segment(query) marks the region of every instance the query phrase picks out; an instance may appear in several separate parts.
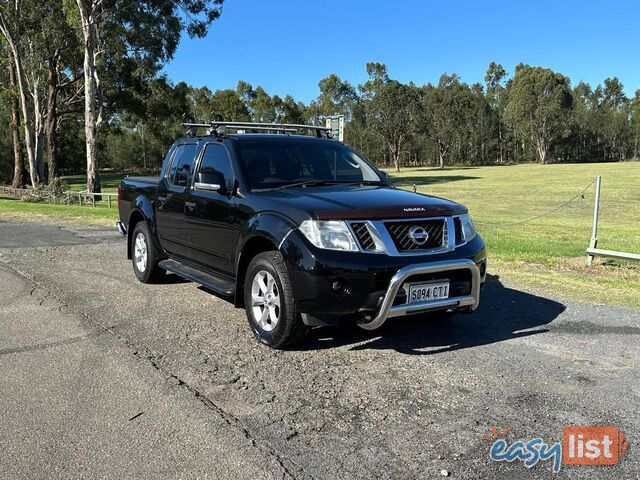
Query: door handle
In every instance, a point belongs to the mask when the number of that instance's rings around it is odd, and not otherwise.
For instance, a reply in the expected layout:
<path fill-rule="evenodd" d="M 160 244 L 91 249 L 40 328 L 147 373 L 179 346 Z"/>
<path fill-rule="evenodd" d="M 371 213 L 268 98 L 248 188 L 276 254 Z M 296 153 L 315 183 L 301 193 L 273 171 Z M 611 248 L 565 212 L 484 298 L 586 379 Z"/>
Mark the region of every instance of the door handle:
<path fill-rule="evenodd" d="M 194 202 L 185 202 L 185 206 L 189 208 L 194 208 L 196 205 L 196 203 Z"/>
<path fill-rule="evenodd" d="M 167 197 L 165 196 L 159 196 L 157 197 L 158 201 L 164 202 L 165 200 L 166 202 Z"/>

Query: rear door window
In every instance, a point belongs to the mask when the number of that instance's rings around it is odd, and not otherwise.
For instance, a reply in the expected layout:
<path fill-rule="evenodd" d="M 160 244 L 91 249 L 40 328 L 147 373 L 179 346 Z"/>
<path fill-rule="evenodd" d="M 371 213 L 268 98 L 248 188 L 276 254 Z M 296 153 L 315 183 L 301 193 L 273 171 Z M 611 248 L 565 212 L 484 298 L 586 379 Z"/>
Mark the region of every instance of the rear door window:
<path fill-rule="evenodd" d="M 198 149 L 198 144 L 182 144 L 177 147 L 176 150 L 168 177 L 169 181 L 174 185 L 184 187 L 187 185 L 192 173 L 194 162 Z"/>

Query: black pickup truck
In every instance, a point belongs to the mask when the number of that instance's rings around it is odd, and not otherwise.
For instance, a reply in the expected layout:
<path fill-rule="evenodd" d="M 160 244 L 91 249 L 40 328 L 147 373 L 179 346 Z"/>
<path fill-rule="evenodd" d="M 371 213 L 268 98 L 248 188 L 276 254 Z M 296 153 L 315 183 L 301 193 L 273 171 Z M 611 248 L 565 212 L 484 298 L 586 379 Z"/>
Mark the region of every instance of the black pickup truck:
<path fill-rule="evenodd" d="M 412 314 L 448 316 L 456 312 L 471 312 L 477 307 L 486 269 L 485 246 L 464 206 L 448 200 L 397 189 L 389 181 L 387 175 L 345 145 L 331 138 L 328 129 L 313 126 L 224 122 L 209 124 L 187 124 L 187 136 L 176 141 L 168 152 L 159 177 L 126 177 L 119 187 L 119 221 L 116 228 L 128 238 L 128 254 L 138 280 L 147 283 L 156 282 L 168 271 L 200 284 L 246 310 L 249 325 L 259 340 L 274 348 L 282 348 L 302 339 L 309 328 L 349 321 L 369 330 L 380 327 L 388 318 Z"/>

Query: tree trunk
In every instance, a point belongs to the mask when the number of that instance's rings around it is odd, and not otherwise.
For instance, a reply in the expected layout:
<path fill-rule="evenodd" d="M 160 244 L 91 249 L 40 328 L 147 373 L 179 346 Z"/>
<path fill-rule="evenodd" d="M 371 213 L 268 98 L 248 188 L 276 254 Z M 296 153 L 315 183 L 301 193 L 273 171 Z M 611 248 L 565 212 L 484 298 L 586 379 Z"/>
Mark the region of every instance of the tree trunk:
<path fill-rule="evenodd" d="M 498 127 L 499 137 L 499 162 L 500 164 L 504 164 L 503 142 L 502 126 L 500 123 Z"/>
<path fill-rule="evenodd" d="M 540 164 L 544 164 L 546 163 L 547 151 L 548 149 L 546 140 L 543 138 L 538 138 L 536 142 L 536 148 L 538 156 L 538 160 Z"/>
<path fill-rule="evenodd" d="M 53 58 L 49 60 L 48 79 L 47 112 L 45 131 L 46 129 L 48 165 L 48 177 L 50 183 L 58 176 L 58 159 L 57 136 L 57 106 L 58 82 L 57 59 Z"/>
<path fill-rule="evenodd" d="M 18 99 L 14 96 L 11 97 L 11 127 L 14 157 L 14 174 L 12 184 L 13 188 L 22 188 L 25 184 L 26 170 L 22 158 L 22 150 L 19 130 L 20 126 L 19 105 Z M 14 94 L 17 87 L 16 79 L 13 64 L 13 57 L 9 49 L 9 66 L 8 64 L 10 86 Z"/>
<path fill-rule="evenodd" d="M 98 76 L 95 61 L 96 39 L 96 28 L 93 16 L 93 1 L 86 5 L 85 0 L 77 0 L 81 16 L 84 39 L 84 70 L 85 102 L 85 135 L 87 170 L 87 191 L 95 193 L 101 192 L 96 146 L 97 142 L 97 128 L 99 123 L 97 80 Z"/>
<path fill-rule="evenodd" d="M 20 101 L 20 105 L 22 112 L 25 137 L 25 145 L 27 153 L 31 183 L 34 187 L 41 183 L 42 179 L 39 175 L 36 160 L 36 154 L 33 128 L 30 121 L 29 106 L 27 95 L 27 89 L 21 57 L 14 38 L 8 28 L 2 16 L 0 14 L 0 30 L 5 37 L 10 51 L 11 51 L 14 62 L 15 72 Z"/>
<path fill-rule="evenodd" d="M 389 145 L 390 154 L 391 156 L 391 160 L 397 172 L 400 172 L 400 149 L 393 145 Z"/>
<path fill-rule="evenodd" d="M 33 90 L 32 94 L 34 114 L 34 158 L 34 164 L 41 183 L 45 180 L 44 173 L 44 151 L 45 129 L 44 123 L 45 115 L 43 111 L 42 99 L 40 97 L 39 86 L 37 82 L 34 82 Z"/>

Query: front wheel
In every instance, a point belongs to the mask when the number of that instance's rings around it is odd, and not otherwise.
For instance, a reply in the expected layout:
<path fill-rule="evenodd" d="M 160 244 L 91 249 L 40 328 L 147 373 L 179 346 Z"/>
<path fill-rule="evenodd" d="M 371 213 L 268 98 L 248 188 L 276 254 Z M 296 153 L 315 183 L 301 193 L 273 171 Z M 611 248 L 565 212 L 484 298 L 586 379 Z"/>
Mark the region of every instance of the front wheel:
<path fill-rule="evenodd" d="M 250 327 L 259 340 L 272 348 L 279 349 L 299 343 L 304 337 L 308 329 L 304 324 L 300 315 L 296 310 L 293 293 L 285 264 L 280 253 L 271 251 L 258 254 L 250 263 L 246 272 L 244 290 L 244 304 Z"/>

